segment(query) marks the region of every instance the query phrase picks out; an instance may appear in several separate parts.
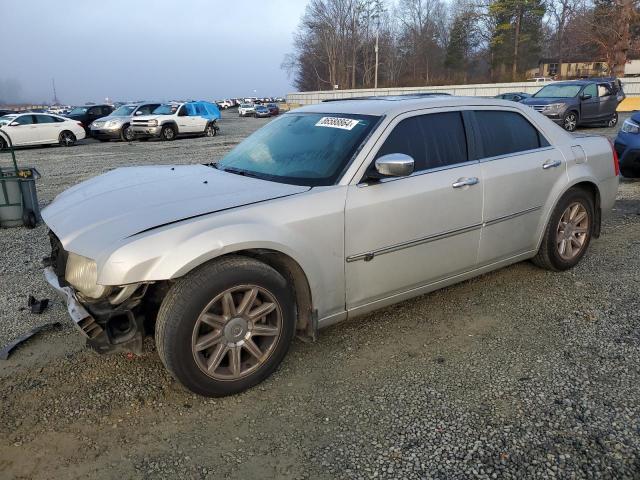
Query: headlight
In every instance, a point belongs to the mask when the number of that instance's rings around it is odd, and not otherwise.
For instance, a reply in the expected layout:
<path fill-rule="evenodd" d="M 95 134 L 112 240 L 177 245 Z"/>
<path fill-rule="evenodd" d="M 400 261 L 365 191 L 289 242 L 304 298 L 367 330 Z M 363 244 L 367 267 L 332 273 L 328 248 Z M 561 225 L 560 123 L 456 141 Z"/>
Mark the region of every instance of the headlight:
<path fill-rule="evenodd" d="M 66 265 L 65 276 L 65 280 L 84 296 L 95 299 L 101 298 L 109 293 L 111 288 L 97 284 L 97 266 L 96 262 L 88 258 L 69 252 Z"/>
<path fill-rule="evenodd" d="M 556 114 L 560 113 L 566 109 L 566 105 L 563 103 L 556 103 L 552 104 L 549 104 L 544 107 L 543 112 L 543 113 Z"/>
<path fill-rule="evenodd" d="M 158 121 L 156 120 L 149 120 L 148 123 L 149 126 L 156 126 L 158 125 Z"/>
<path fill-rule="evenodd" d="M 116 120 L 110 120 L 105 123 L 105 128 L 109 128 L 118 127 L 120 122 Z"/>
<path fill-rule="evenodd" d="M 621 129 L 623 132 L 630 133 L 636 133 L 634 134 L 640 133 L 640 125 L 629 119 L 625 120 Z"/>

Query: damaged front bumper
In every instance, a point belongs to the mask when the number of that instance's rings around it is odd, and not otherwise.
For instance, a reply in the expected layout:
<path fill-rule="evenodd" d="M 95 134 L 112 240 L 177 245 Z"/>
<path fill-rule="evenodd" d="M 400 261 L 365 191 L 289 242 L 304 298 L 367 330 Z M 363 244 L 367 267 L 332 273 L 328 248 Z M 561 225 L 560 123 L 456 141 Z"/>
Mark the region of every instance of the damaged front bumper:
<path fill-rule="evenodd" d="M 141 294 L 120 305 L 111 305 L 108 301 L 94 304 L 83 303 L 71 286 L 63 285 L 52 266 L 47 266 L 44 271 L 45 280 L 65 298 L 70 317 L 74 325 L 78 328 L 85 338 L 88 346 L 100 353 L 119 351 L 133 352 L 141 355 L 144 332 L 144 325 L 143 318 L 133 313 L 133 308 L 138 305 L 144 293 L 145 287 Z"/>

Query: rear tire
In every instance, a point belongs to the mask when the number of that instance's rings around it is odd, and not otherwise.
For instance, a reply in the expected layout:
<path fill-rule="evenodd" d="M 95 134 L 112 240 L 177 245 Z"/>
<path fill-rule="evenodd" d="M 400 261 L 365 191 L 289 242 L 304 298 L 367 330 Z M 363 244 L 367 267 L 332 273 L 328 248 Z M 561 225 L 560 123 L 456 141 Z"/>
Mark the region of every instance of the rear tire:
<path fill-rule="evenodd" d="M 72 132 L 68 131 L 64 131 L 60 133 L 59 138 L 59 143 L 61 146 L 68 147 L 75 145 L 76 141 L 76 137 Z"/>
<path fill-rule="evenodd" d="M 607 123 L 607 127 L 612 128 L 616 126 L 618 122 L 618 112 L 614 113 L 613 117 L 609 119 L 609 120 Z"/>
<path fill-rule="evenodd" d="M 157 317 L 155 335 L 157 350 L 164 365 L 183 386 L 197 394 L 214 397 L 230 395 L 243 391 L 265 380 L 280 364 L 287 352 L 295 331 L 295 301 L 286 280 L 272 267 L 253 259 L 240 256 L 229 256 L 207 263 L 180 279 L 172 286 L 162 303 Z"/>
<path fill-rule="evenodd" d="M 167 141 L 171 141 L 175 140 L 177 133 L 175 127 L 174 127 L 170 125 L 165 125 L 167 126 L 162 127 L 160 136 L 162 140 Z"/>
<path fill-rule="evenodd" d="M 206 127 L 204 133 L 204 135 L 208 137 L 212 137 L 216 136 L 217 132 L 217 128 L 216 130 L 215 125 L 212 121 Z"/>
<path fill-rule="evenodd" d="M 594 205 L 592 196 L 580 188 L 571 188 L 561 198 L 550 216 L 539 250 L 532 260 L 534 264 L 545 269 L 555 271 L 561 271 L 571 269 L 581 260 L 589 246 L 593 233 L 595 225 Z"/>

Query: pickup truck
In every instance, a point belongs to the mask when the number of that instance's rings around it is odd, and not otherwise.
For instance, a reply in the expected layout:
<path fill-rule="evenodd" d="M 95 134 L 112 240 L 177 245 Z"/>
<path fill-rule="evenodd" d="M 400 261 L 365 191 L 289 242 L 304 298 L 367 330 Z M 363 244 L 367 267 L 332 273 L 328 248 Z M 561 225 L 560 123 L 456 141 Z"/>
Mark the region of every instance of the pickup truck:
<path fill-rule="evenodd" d="M 179 136 L 190 135 L 198 135 L 215 136 L 219 129 L 216 122 L 221 116 L 217 106 L 208 102 L 185 102 L 183 103 L 169 103 L 161 105 L 154 110 L 151 115 L 142 116 L 132 119 L 131 129 L 136 138 L 144 140 L 154 137 L 169 141 L 173 140 Z"/>

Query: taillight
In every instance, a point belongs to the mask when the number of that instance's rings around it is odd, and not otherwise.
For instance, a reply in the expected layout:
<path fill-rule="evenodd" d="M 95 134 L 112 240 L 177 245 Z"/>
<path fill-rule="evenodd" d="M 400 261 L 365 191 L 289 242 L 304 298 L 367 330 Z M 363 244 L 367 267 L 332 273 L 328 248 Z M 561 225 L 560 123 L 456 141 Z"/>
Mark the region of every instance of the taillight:
<path fill-rule="evenodd" d="M 620 175 L 620 171 L 618 155 L 613 142 L 609 139 L 607 140 L 609 141 L 612 151 L 613 159 L 613 163 L 615 176 L 619 176 Z"/>

